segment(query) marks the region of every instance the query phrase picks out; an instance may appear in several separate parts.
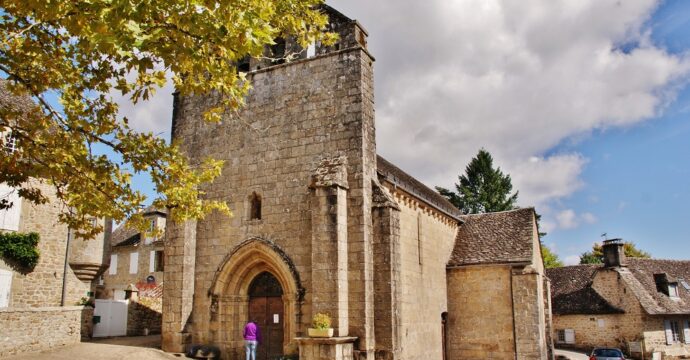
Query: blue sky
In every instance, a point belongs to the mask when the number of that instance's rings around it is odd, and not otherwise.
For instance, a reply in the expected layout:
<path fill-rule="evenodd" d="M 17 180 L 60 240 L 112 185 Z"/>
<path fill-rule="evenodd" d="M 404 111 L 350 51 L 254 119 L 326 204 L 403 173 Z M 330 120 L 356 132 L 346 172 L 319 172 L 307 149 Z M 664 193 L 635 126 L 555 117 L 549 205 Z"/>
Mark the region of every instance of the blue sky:
<path fill-rule="evenodd" d="M 687 84 L 690 68 L 690 3 L 686 1 L 629 0 L 622 2 L 614 0 L 549 1 L 469 0 L 420 2 L 416 0 L 328 0 L 329 4 L 362 23 L 369 31 L 369 49 L 376 58 L 375 71 L 377 138 L 378 152 L 429 186 L 451 187 L 468 162 L 481 146 L 489 150 L 503 170 L 511 175 L 516 189 L 520 190 L 520 206 L 537 206 L 549 235 L 543 240 L 570 264 L 604 234 L 633 241 L 656 257 L 690 259 L 690 240 L 684 225 L 690 221 L 690 160 L 690 88 Z M 139 129 L 169 135 L 173 89 L 167 86 L 152 101 L 134 107 L 119 98 L 123 111 Z M 149 194 L 153 193 L 145 177 L 136 176 L 136 185 Z"/>
<path fill-rule="evenodd" d="M 444 1 L 392 0 L 328 0 L 329 4 L 363 24 L 369 31 L 369 51 L 376 57 L 375 70 L 377 152 L 429 186 L 451 187 L 470 159 L 483 147 L 490 151 L 501 168 L 512 176 L 514 187 L 520 191 L 520 206 L 535 206 L 543 216 L 542 226 L 550 233 L 543 240 L 570 264 L 604 234 L 632 241 L 659 258 L 690 259 L 690 236 L 685 228 L 690 219 L 690 85 L 690 2 L 683 0 L 587 0 L 569 1 L 539 0 L 466 0 Z M 122 112 L 136 129 L 169 137 L 173 89 L 169 84 L 150 101 L 134 106 L 116 95 Z M 152 196 L 154 191 L 145 176 L 136 175 L 134 186 Z"/>
<path fill-rule="evenodd" d="M 582 252 L 603 233 L 635 242 L 639 247 L 650 252 L 654 257 L 676 259 L 690 259 L 690 234 L 687 229 L 690 219 L 690 88 L 685 82 L 672 103 L 651 120 L 629 128 L 596 131 L 585 139 L 577 141 L 566 141 L 554 148 L 552 152 L 569 151 L 579 152 L 590 160 L 582 173 L 585 184 L 582 189 L 563 201 L 563 206 L 580 212 L 587 211 L 595 215 L 598 219 L 596 223 L 571 229 L 555 229 L 544 239 L 547 244 L 554 245 L 563 257 Z M 683 54 L 690 50 L 690 2 L 679 0 L 664 2 L 649 21 L 653 41 L 672 53 Z"/>
<path fill-rule="evenodd" d="M 606 231 L 610 237 L 623 237 L 659 258 L 690 259 L 690 237 L 684 227 L 690 220 L 690 180 L 690 120 L 690 88 L 687 84 L 690 71 L 690 1 L 602 0 L 563 1 L 531 0 L 518 2 L 497 0 L 479 1 L 469 0 L 420 2 L 412 0 L 382 0 L 374 3 L 364 0 L 332 0 L 328 2 L 369 29 L 369 48 L 375 58 L 378 152 L 430 186 L 451 187 L 472 156 L 483 146 L 493 154 L 498 166 L 511 175 L 522 206 L 536 206 L 548 235 L 542 240 L 570 264 Z"/>

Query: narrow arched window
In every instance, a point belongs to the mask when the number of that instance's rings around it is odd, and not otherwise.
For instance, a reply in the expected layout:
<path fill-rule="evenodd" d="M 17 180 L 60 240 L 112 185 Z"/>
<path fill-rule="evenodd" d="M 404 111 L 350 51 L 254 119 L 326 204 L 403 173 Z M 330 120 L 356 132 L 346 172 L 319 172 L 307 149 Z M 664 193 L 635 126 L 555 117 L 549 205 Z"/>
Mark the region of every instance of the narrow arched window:
<path fill-rule="evenodd" d="M 250 220 L 261 220 L 261 197 L 255 192 L 254 191 L 250 197 Z"/>

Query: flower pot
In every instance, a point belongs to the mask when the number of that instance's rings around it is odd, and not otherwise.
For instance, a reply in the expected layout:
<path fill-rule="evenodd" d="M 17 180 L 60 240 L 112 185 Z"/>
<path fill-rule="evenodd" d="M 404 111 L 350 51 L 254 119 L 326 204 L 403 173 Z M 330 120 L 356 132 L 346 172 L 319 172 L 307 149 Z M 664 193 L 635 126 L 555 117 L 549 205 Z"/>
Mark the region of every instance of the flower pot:
<path fill-rule="evenodd" d="M 308 335 L 311 337 L 333 337 L 334 329 L 332 328 L 319 329 L 313 328 L 308 328 Z"/>

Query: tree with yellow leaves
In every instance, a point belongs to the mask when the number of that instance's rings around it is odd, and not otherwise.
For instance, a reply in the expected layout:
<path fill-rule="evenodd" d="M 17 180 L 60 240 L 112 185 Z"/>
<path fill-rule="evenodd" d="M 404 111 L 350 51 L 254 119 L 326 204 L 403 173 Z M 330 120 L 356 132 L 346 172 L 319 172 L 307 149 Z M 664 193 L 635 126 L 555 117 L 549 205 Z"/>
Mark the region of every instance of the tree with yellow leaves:
<path fill-rule="evenodd" d="M 304 47 L 316 41 L 331 42 L 334 35 L 325 32 L 328 17 L 318 9 L 323 0 L 140 0 L 3 0 L 0 13 L 0 74 L 5 79 L 0 86 L 0 132 L 5 134 L 0 141 L 3 149 L 12 141 L 12 151 L 0 152 L 0 182 L 17 189 L 21 197 L 34 203 L 47 202 L 47 196 L 31 184 L 33 179 L 49 182 L 65 206 L 60 220 L 88 238 L 103 229 L 90 227 L 90 217 L 109 217 L 120 220 L 133 216 L 137 223 L 137 210 L 147 199 L 130 184 L 132 173 L 144 172 L 149 174 L 160 196 L 152 202 L 154 206 L 173 208 L 172 216 L 175 221 L 201 217 L 213 210 L 229 212 L 226 203 L 204 200 L 202 187 L 220 174 L 223 163 L 209 158 L 201 164 L 189 164 L 176 146 L 151 134 L 134 132 L 127 119 L 118 117 L 118 106 L 110 96 L 118 93 L 130 98 L 134 104 L 148 99 L 170 78 L 181 95 L 219 94 L 222 100 L 205 113 L 206 121 L 218 121 L 222 113 L 242 106 L 244 96 L 251 85 L 235 65 L 241 58 L 262 56 L 264 49 L 280 37 L 291 37 Z M 106 157 L 94 149 L 105 147 L 116 156 Z M 49 100 L 50 96 L 59 99 L 59 107 Z M 0 200 L 0 209 L 12 206 Z"/>

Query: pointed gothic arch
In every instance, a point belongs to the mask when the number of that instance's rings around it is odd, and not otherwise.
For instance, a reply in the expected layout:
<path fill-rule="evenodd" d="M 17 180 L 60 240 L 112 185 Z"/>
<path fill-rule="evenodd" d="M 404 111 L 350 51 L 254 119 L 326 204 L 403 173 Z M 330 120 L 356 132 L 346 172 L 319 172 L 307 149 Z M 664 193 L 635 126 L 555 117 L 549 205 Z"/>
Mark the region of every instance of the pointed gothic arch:
<path fill-rule="evenodd" d="M 212 300 L 210 319 L 212 328 L 218 329 L 215 333 L 215 342 L 223 345 L 232 358 L 243 358 L 244 351 L 241 336 L 241 330 L 248 319 L 249 293 L 252 282 L 263 273 L 269 273 L 278 281 L 283 292 L 282 297 L 284 308 L 284 332 L 283 347 L 286 353 L 291 349 L 296 347 L 294 340 L 298 335 L 299 325 L 301 318 L 301 304 L 304 293 L 299 276 L 294 265 L 287 254 L 278 246 L 269 240 L 258 238 L 253 238 L 245 241 L 234 248 L 223 260 L 215 275 L 208 293 Z"/>

